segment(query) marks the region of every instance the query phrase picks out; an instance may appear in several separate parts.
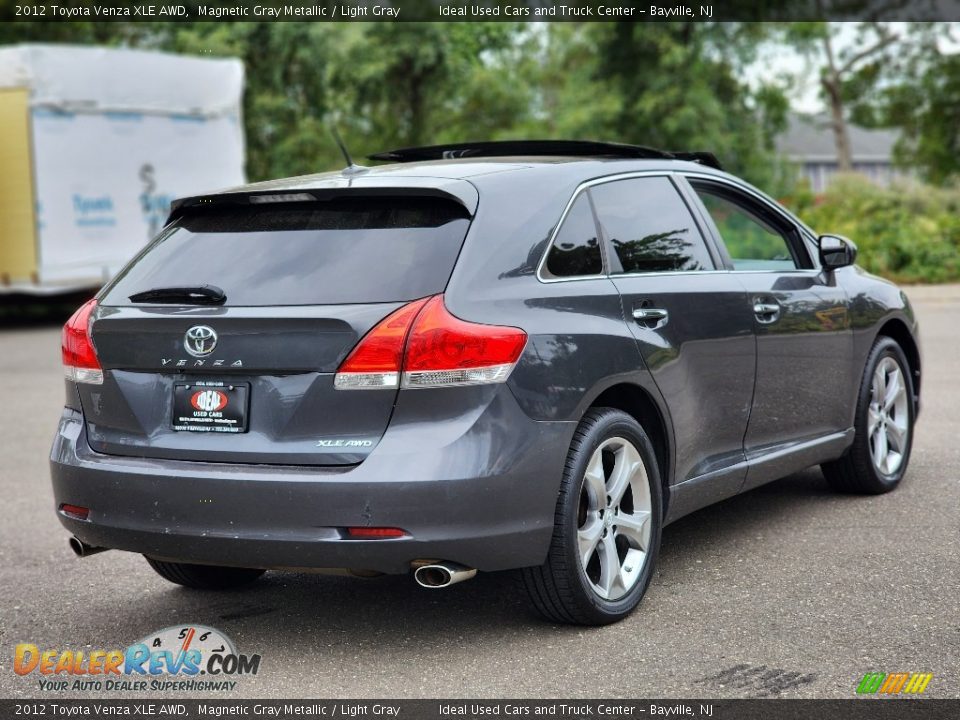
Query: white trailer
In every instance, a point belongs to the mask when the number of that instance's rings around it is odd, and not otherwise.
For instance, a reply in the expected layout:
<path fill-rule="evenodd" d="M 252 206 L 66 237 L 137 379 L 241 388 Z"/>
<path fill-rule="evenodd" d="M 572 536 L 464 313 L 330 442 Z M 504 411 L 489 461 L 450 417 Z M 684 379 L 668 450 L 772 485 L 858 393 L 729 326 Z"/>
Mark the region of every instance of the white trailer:
<path fill-rule="evenodd" d="M 244 141 L 241 110 L 244 75 L 242 62 L 236 59 L 209 59 L 135 50 L 77 46 L 29 44 L 0 48 L 0 293 L 54 294 L 95 287 L 111 277 L 162 227 L 172 199 L 244 183 Z"/>

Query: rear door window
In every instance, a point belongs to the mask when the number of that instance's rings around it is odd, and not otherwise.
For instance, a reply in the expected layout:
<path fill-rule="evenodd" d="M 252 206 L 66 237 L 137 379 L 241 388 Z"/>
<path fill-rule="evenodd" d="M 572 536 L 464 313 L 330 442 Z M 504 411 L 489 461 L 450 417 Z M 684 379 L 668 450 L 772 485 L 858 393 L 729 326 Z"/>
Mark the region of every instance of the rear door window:
<path fill-rule="evenodd" d="M 613 252 L 611 259 L 611 274 L 626 274 L 713 270 L 714 265 L 704 239 L 685 202 L 670 179 L 666 177 L 642 177 L 603 183 L 590 189 L 604 236 Z"/>
<path fill-rule="evenodd" d="M 377 303 L 407 301 L 444 291 L 469 227 L 469 213 L 457 202 L 435 198 L 364 197 L 272 206 L 254 205 L 226 209 L 210 208 L 190 212 L 165 231 L 112 282 L 102 300 L 103 305 L 131 305 L 129 296 L 155 288 L 213 285 L 225 290 L 228 306 L 254 306 Z"/>

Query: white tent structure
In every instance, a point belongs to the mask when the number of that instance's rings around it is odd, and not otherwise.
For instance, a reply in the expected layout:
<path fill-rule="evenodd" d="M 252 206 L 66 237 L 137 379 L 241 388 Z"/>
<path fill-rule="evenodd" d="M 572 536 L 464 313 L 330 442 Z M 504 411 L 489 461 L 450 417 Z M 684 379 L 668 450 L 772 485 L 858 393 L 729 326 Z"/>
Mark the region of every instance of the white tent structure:
<path fill-rule="evenodd" d="M 244 76 L 243 64 L 237 59 L 209 59 L 127 49 L 31 44 L 0 49 L 0 292 L 54 293 L 97 286 L 117 272 L 163 225 L 172 199 L 244 183 L 244 141 L 241 111 Z"/>

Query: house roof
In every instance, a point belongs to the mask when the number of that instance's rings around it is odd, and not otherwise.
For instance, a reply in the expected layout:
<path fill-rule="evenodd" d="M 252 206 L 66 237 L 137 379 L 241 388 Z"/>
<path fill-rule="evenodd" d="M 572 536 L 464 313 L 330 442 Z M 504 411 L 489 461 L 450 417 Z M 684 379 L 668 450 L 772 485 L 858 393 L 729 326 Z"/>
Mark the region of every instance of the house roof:
<path fill-rule="evenodd" d="M 825 115 L 808 115 L 794 114 L 789 117 L 787 130 L 777 140 L 777 151 L 796 162 L 836 162 L 836 151 L 832 129 L 829 118 Z M 892 162 L 893 149 L 898 137 L 897 131 L 869 129 L 848 123 L 853 162 Z"/>

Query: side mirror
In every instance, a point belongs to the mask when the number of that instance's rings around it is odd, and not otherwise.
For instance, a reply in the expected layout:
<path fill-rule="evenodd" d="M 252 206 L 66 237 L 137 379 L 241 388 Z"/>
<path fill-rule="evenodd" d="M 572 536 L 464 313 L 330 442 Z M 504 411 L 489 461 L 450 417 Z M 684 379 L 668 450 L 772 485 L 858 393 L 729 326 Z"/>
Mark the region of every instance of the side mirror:
<path fill-rule="evenodd" d="M 834 270 L 852 265 L 855 261 L 857 256 L 857 247 L 852 241 L 842 236 L 826 234 L 818 237 L 819 257 L 821 265 L 824 270 Z"/>

